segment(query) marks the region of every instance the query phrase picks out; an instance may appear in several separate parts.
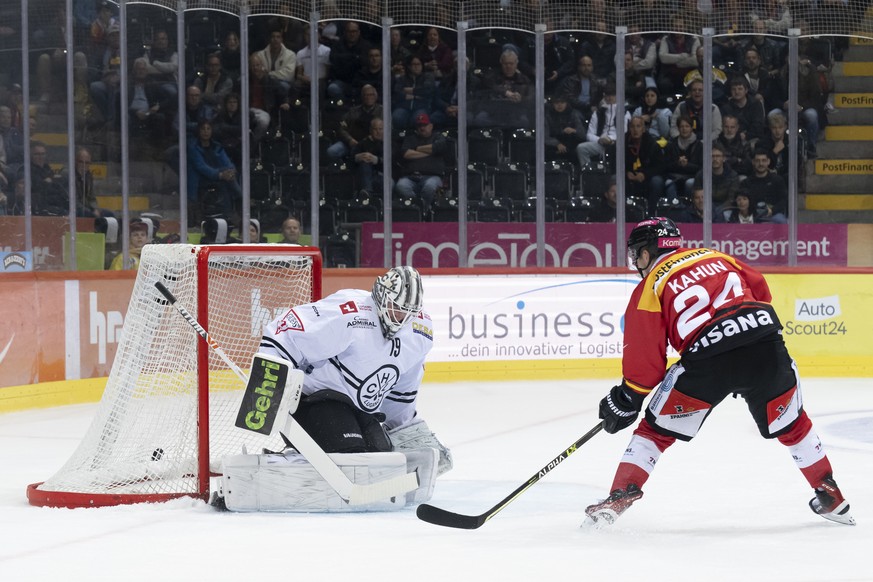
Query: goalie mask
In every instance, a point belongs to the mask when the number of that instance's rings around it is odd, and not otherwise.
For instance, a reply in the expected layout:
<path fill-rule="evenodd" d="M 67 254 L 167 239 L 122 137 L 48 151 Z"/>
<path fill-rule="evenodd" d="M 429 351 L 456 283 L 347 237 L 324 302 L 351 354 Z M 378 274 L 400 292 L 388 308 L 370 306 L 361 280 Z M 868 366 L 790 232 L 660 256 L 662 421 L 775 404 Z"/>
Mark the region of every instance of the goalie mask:
<path fill-rule="evenodd" d="M 381 328 L 385 339 L 392 339 L 405 324 L 418 315 L 422 306 L 422 287 L 420 275 L 414 268 L 406 266 L 392 268 L 384 275 L 377 278 L 372 289 L 372 296 L 376 305 Z"/>
<path fill-rule="evenodd" d="M 631 270 L 637 270 L 642 278 L 646 269 L 661 255 L 675 250 L 681 246 L 681 234 L 678 228 L 670 218 L 656 217 L 639 222 L 630 233 L 627 243 L 627 255 L 628 265 Z M 636 263 L 644 250 L 648 250 L 650 258 L 649 263 L 641 270 Z"/>

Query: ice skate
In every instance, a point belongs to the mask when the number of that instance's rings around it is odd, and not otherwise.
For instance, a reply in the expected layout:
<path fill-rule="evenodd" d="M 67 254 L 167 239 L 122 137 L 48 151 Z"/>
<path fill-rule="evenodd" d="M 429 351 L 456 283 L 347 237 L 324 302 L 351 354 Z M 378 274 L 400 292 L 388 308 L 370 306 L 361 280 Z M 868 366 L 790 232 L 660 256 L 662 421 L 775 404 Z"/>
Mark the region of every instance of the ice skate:
<path fill-rule="evenodd" d="M 615 490 L 604 500 L 596 504 L 588 506 L 585 511 L 587 518 L 586 523 L 600 525 L 611 525 L 622 514 L 637 500 L 643 496 L 643 492 L 634 484 L 629 484 L 626 490 L 620 489 Z"/>
<path fill-rule="evenodd" d="M 831 475 L 827 475 L 824 479 L 822 484 L 815 489 L 815 497 L 809 501 L 809 505 L 812 511 L 828 520 L 847 525 L 856 525 L 854 518 L 849 513 L 850 506 L 843 496 Z"/>
<path fill-rule="evenodd" d="M 224 497 L 219 491 L 214 491 L 210 499 L 209 505 L 215 509 L 220 512 L 224 512 L 228 511 Z"/>

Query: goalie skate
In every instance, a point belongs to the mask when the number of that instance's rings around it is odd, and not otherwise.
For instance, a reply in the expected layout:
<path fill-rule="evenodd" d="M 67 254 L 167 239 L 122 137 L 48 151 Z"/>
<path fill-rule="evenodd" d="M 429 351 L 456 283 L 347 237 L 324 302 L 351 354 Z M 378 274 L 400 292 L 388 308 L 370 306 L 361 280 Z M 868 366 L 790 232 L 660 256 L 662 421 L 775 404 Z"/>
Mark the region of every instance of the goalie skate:
<path fill-rule="evenodd" d="M 600 526 L 613 524 L 619 516 L 623 514 L 634 502 L 643 496 L 643 492 L 634 484 L 629 484 L 626 490 L 621 489 L 617 489 L 612 492 L 609 497 L 598 503 L 587 507 L 585 511 L 587 516 L 586 523 Z"/>
<path fill-rule="evenodd" d="M 854 518 L 849 513 L 850 506 L 843 496 L 831 475 L 827 475 L 820 486 L 815 489 L 815 497 L 809 501 L 809 505 L 813 512 L 831 521 L 847 525 L 856 525 Z"/>

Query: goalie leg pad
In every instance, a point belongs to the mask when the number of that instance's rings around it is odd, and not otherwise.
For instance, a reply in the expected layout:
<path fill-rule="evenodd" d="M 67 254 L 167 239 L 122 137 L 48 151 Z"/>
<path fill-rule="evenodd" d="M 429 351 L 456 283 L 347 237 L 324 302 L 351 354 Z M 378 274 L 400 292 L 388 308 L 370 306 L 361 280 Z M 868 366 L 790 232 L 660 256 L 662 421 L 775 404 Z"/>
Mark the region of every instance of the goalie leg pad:
<path fill-rule="evenodd" d="M 439 451 L 434 448 L 426 447 L 421 449 L 411 450 L 406 450 L 402 452 L 407 458 L 407 473 L 417 471 L 420 487 L 406 494 L 406 506 L 414 506 L 429 501 L 432 496 L 438 474 L 438 465 L 440 457 Z"/>
<path fill-rule="evenodd" d="M 227 510 L 241 512 L 341 512 L 390 511 L 402 509 L 407 504 L 407 495 L 362 505 L 351 505 L 344 501 L 300 454 L 292 451 L 285 454 L 247 455 L 226 456 L 222 460 L 222 489 Z M 364 485 L 403 475 L 407 472 L 407 458 L 403 453 L 334 453 L 328 455 L 354 483 Z"/>

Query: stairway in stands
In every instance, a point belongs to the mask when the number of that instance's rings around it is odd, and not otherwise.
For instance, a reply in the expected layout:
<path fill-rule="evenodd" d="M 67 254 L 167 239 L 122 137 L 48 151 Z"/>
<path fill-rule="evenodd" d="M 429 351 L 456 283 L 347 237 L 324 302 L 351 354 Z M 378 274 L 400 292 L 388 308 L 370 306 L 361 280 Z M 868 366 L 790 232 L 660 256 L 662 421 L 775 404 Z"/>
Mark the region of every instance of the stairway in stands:
<path fill-rule="evenodd" d="M 818 158 L 807 162 L 805 196 L 801 197 L 801 222 L 830 222 L 873 223 L 873 41 L 853 37 L 841 61 L 835 64 L 833 72 L 835 84 L 834 103 L 836 111 L 828 115 L 829 126 L 825 129 L 823 139 L 817 144 Z"/>

